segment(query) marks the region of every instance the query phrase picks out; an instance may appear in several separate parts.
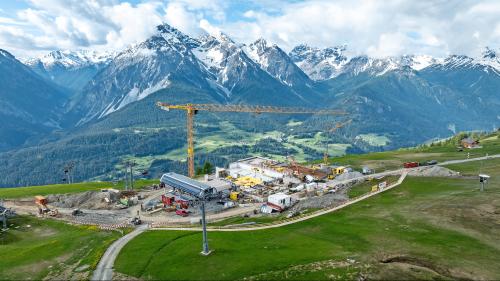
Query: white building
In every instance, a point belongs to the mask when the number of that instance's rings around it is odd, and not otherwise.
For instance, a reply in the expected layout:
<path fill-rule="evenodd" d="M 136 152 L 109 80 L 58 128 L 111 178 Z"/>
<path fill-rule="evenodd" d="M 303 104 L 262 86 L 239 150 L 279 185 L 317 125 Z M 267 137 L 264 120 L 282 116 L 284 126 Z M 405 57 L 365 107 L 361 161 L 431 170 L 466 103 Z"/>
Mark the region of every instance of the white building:
<path fill-rule="evenodd" d="M 259 179 L 266 183 L 270 183 L 276 180 L 284 178 L 284 174 L 276 171 L 268 167 L 268 166 L 277 164 L 277 162 L 273 160 L 261 157 L 252 157 L 243 159 L 229 164 L 229 173 L 231 177 L 236 178 L 247 176 Z"/>

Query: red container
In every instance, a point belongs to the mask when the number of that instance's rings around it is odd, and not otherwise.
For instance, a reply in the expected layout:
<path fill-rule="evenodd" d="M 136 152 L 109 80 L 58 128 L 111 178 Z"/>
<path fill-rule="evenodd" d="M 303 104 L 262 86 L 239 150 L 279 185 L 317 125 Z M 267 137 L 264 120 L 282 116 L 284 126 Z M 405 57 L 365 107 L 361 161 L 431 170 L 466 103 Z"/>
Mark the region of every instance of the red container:
<path fill-rule="evenodd" d="M 417 162 L 407 162 L 403 164 L 404 168 L 414 168 L 419 166 L 419 163 Z"/>

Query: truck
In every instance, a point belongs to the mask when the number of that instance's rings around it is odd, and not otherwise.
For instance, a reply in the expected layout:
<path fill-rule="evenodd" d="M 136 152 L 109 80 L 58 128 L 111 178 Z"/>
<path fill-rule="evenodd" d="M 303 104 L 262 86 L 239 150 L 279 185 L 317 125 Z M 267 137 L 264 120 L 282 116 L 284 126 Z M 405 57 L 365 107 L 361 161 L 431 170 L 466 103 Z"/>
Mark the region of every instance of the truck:
<path fill-rule="evenodd" d="M 405 162 L 403 165 L 404 168 L 414 168 L 419 166 L 419 163 L 417 162 Z"/>

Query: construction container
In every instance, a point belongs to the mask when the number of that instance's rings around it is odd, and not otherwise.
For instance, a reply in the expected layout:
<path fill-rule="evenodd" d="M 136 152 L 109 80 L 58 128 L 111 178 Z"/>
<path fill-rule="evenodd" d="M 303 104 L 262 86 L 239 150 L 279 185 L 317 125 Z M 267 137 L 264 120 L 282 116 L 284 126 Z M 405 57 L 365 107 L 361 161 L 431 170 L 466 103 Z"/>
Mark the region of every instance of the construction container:
<path fill-rule="evenodd" d="M 405 162 L 403 165 L 404 168 L 414 168 L 419 166 L 419 163 L 417 162 Z"/>
<path fill-rule="evenodd" d="M 346 167 L 342 166 L 338 166 L 340 167 L 336 167 L 335 170 L 335 174 L 341 174 L 345 172 Z"/>

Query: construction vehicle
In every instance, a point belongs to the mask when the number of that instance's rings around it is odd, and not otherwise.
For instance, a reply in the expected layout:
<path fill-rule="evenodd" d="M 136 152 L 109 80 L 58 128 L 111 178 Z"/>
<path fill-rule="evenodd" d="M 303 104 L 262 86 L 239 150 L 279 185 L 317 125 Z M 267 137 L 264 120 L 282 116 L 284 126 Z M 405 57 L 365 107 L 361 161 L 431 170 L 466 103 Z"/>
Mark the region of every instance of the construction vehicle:
<path fill-rule="evenodd" d="M 43 215 L 46 214 L 53 217 L 57 216 L 59 213 L 57 209 L 54 209 L 52 210 L 47 207 L 47 203 L 48 203 L 47 199 L 43 196 L 37 195 L 39 196 L 35 196 L 35 203 L 38 207 L 38 211 L 39 215 Z"/>
<path fill-rule="evenodd" d="M 185 210 L 181 209 L 177 210 L 176 211 L 175 213 L 177 213 L 175 214 L 183 217 L 185 217 L 189 216 L 189 212 Z"/>
<path fill-rule="evenodd" d="M 352 121 L 352 119 L 349 120 L 343 123 L 337 122 L 333 128 L 327 131 L 330 133 L 333 133 L 340 128 L 341 128 L 351 123 Z M 323 159 L 324 164 L 327 165 L 328 163 L 329 154 L 328 150 L 329 146 L 329 138 L 328 138 L 325 145 L 325 150 L 324 154 Z"/>
<path fill-rule="evenodd" d="M 136 217 L 132 218 L 134 219 L 131 219 L 130 223 L 133 225 L 140 225 L 142 224 L 142 220 L 140 218 Z"/>
<path fill-rule="evenodd" d="M 241 196 L 240 192 L 232 191 L 230 194 L 229 198 L 233 201 L 239 201 L 237 200 L 241 198 Z"/>
<path fill-rule="evenodd" d="M 235 112 L 254 113 L 258 114 L 265 113 L 288 114 L 311 114 L 334 115 L 345 115 L 346 113 L 342 111 L 334 110 L 309 109 L 307 108 L 292 108 L 268 106 L 233 105 L 211 104 L 195 104 L 175 105 L 159 102 L 155 104 L 162 109 L 168 111 L 171 109 L 185 110 L 187 115 L 187 150 L 188 158 L 187 156 L 188 168 L 188 176 L 192 178 L 195 174 L 194 167 L 194 132 L 193 127 L 194 121 L 194 117 L 199 111 L 220 112 Z"/>

